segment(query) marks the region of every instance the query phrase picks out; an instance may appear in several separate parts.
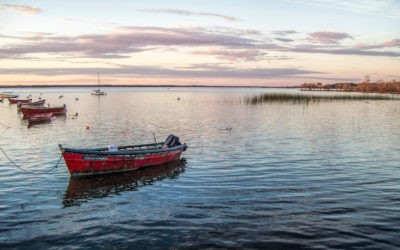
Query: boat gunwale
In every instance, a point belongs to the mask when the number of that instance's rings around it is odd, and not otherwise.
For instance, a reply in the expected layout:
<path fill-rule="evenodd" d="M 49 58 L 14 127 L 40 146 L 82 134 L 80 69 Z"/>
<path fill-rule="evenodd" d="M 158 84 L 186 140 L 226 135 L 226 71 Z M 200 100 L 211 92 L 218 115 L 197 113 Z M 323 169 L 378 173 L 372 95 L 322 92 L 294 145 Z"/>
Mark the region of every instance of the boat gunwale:
<path fill-rule="evenodd" d="M 64 153 L 90 154 L 95 155 L 138 155 L 152 153 L 158 153 L 174 151 L 177 150 L 182 149 L 186 150 L 187 146 L 185 143 L 177 146 L 165 148 L 138 149 L 134 150 L 125 150 L 123 149 L 130 148 L 141 147 L 156 146 L 160 146 L 164 145 L 164 141 L 160 143 L 142 144 L 137 145 L 119 146 L 117 151 L 108 151 L 108 148 L 102 148 L 84 149 L 64 148 L 61 143 L 59 146 L 60 150 Z"/>
<path fill-rule="evenodd" d="M 45 110 L 58 109 L 62 110 L 60 109 L 66 110 L 66 108 L 63 104 L 63 106 L 59 106 L 45 107 L 35 106 L 31 106 L 21 107 L 21 109 L 28 110 Z M 49 112 L 51 112 L 50 110 Z"/>

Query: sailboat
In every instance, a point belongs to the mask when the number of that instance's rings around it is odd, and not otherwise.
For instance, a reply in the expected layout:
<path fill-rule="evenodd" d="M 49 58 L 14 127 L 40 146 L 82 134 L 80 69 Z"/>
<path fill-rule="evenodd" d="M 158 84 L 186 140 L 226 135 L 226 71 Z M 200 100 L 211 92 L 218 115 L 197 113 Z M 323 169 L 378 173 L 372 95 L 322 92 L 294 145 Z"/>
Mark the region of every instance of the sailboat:
<path fill-rule="evenodd" d="M 102 95 L 106 95 L 108 94 L 104 91 L 101 91 L 100 88 L 99 73 L 98 74 L 98 89 L 96 89 L 92 91 L 91 95 L 102 96 Z"/>

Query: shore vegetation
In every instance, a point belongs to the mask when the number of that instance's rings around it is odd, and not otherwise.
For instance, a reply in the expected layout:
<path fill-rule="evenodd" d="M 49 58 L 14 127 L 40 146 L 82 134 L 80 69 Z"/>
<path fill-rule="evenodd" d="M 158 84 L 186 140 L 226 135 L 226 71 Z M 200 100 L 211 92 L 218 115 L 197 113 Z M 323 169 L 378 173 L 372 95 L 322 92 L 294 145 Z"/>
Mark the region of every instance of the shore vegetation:
<path fill-rule="evenodd" d="M 365 81 L 361 83 L 336 83 L 332 84 L 312 83 L 305 83 L 300 86 L 300 89 L 304 91 L 330 91 L 351 92 L 374 93 L 379 93 L 400 94 L 400 81 L 396 80 L 391 81 L 381 81 L 375 82 Z"/>
<path fill-rule="evenodd" d="M 306 103 L 313 103 L 327 101 L 362 101 L 385 100 L 399 100 L 400 102 L 400 97 L 395 95 L 363 94 L 345 94 L 323 95 L 315 95 L 298 93 L 294 94 L 286 93 L 264 93 L 258 95 L 248 96 L 244 98 L 244 103 L 254 105 L 258 104 L 275 103 Z"/>

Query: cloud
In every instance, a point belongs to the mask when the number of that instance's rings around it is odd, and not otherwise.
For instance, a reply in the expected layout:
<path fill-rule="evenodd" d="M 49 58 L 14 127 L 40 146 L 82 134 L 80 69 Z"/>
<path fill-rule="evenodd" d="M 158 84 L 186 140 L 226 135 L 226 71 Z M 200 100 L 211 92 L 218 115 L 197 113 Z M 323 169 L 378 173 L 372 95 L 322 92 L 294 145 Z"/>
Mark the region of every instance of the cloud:
<path fill-rule="evenodd" d="M 121 66 L 122 67 L 104 68 L 23 68 L 16 68 L 10 69 L 0 68 L 0 74 L 27 74 L 48 76 L 59 75 L 93 75 L 99 72 L 109 75 L 130 75 L 152 77 L 163 77 L 178 78 L 182 77 L 187 78 L 239 78 L 262 79 L 269 79 L 286 77 L 287 78 L 294 77 L 298 78 L 321 72 L 312 71 L 293 68 L 265 68 L 245 69 L 241 69 L 225 67 L 226 68 L 219 67 L 215 69 L 204 67 L 189 69 L 169 69 L 153 67 L 143 67 Z"/>
<path fill-rule="evenodd" d="M 281 49 L 282 51 L 286 51 L 302 53 L 313 53 L 320 54 L 343 55 L 347 55 L 370 56 L 376 56 L 395 57 L 399 57 L 400 53 L 399 52 L 387 51 L 373 51 L 355 47 L 343 48 L 324 48 L 312 46 L 297 46 L 291 48 Z"/>
<path fill-rule="evenodd" d="M 365 1 L 353 0 L 340 1 L 334 0 L 297 0 L 304 4 L 311 5 L 324 8 L 329 9 L 329 10 L 334 9 L 356 13 L 374 13 L 374 15 L 379 14 L 386 18 L 391 18 L 400 19 L 400 2 L 396 0 L 363 0 Z"/>
<path fill-rule="evenodd" d="M 400 47 L 400 39 L 395 39 L 381 43 L 369 45 L 360 45 L 357 47 L 364 49 L 374 49 L 391 48 Z"/>
<path fill-rule="evenodd" d="M 39 8 L 29 6 L 25 5 L 6 4 L 1 4 L 0 2 L 0 9 L 5 9 L 14 12 L 19 13 L 25 15 L 36 15 L 42 12 L 43 11 Z"/>
<path fill-rule="evenodd" d="M 226 21 L 240 21 L 239 19 L 231 16 L 229 16 L 213 13 L 199 12 L 195 12 L 179 9 L 142 9 L 144 10 L 139 10 L 143 12 L 156 13 L 163 13 L 179 15 L 190 16 L 207 16 L 214 17 L 222 19 Z"/>
<path fill-rule="evenodd" d="M 281 37 L 276 37 L 278 38 L 274 38 L 275 40 L 287 43 L 289 42 L 293 42 L 295 40 Z"/>
<path fill-rule="evenodd" d="M 166 50 L 179 52 L 184 48 L 186 53 L 209 55 L 222 60 L 231 61 L 253 61 L 267 59 L 266 55 L 271 52 L 316 53 L 322 54 L 343 55 L 377 56 L 398 57 L 400 53 L 394 50 L 399 47 L 400 39 L 396 39 L 376 44 L 368 44 L 353 46 L 343 46 L 336 44 L 341 40 L 351 38 L 350 34 L 335 32 L 315 32 L 310 34 L 313 40 L 321 44 L 295 44 L 295 40 L 284 37 L 275 38 L 278 42 L 272 42 L 262 34 L 255 31 L 220 27 L 174 27 L 170 28 L 154 27 L 125 26 L 118 28 L 112 32 L 103 34 L 90 34 L 75 36 L 58 36 L 48 33 L 28 33 L 26 37 L 12 37 L 13 41 L 0 47 L 0 59 L 39 58 L 44 54 L 48 56 L 68 58 L 125 58 L 130 57 L 132 53 L 138 53 L 153 50 Z M 386 48 L 392 49 L 389 51 L 382 51 Z"/>
<path fill-rule="evenodd" d="M 157 49 L 161 46 L 224 46 L 244 48 L 258 42 L 253 39 L 227 34 L 225 32 L 211 31 L 196 27 L 188 28 L 171 28 L 149 27 L 122 27 L 118 30 L 108 34 L 91 34 L 72 37 L 54 36 L 45 34 L 41 37 L 35 36 L 33 40 L 31 35 L 17 44 L 14 43 L 8 46 L 3 46 L 0 50 L 0 58 L 17 58 L 26 54 L 43 53 L 48 53 L 52 54 L 65 53 L 78 57 L 107 58 L 126 56 L 128 53 L 140 52 L 151 49 Z"/>
<path fill-rule="evenodd" d="M 349 38 L 349 39 L 353 39 L 353 37 L 346 33 L 345 33 L 321 31 L 319 32 L 314 32 L 309 34 L 309 40 L 315 42 L 317 42 L 323 44 L 336 44 L 341 40 Z"/>
<path fill-rule="evenodd" d="M 258 49 L 239 49 L 235 48 L 233 49 L 222 47 L 212 47 L 199 51 L 194 52 L 194 54 L 205 55 L 211 55 L 215 56 L 220 59 L 231 61 L 256 61 L 260 60 L 267 54 L 265 51 Z"/>
<path fill-rule="evenodd" d="M 271 32 L 275 35 L 284 36 L 295 34 L 299 33 L 298 32 L 294 30 L 279 30 Z"/>

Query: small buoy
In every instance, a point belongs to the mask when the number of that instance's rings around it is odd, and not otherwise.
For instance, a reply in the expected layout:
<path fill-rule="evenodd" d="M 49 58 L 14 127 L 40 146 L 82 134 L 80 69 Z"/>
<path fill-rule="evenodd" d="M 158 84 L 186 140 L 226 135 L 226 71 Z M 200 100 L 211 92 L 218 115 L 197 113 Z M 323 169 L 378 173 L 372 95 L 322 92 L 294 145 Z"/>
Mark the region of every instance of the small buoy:
<path fill-rule="evenodd" d="M 180 98 L 179 95 L 177 99 L 179 102 Z"/>
<path fill-rule="evenodd" d="M 86 127 L 86 130 L 89 130 L 90 128 L 88 124 Z"/>
<path fill-rule="evenodd" d="M 76 101 L 80 100 L 78 99 L 80 98 L 75 98 Z"/>

